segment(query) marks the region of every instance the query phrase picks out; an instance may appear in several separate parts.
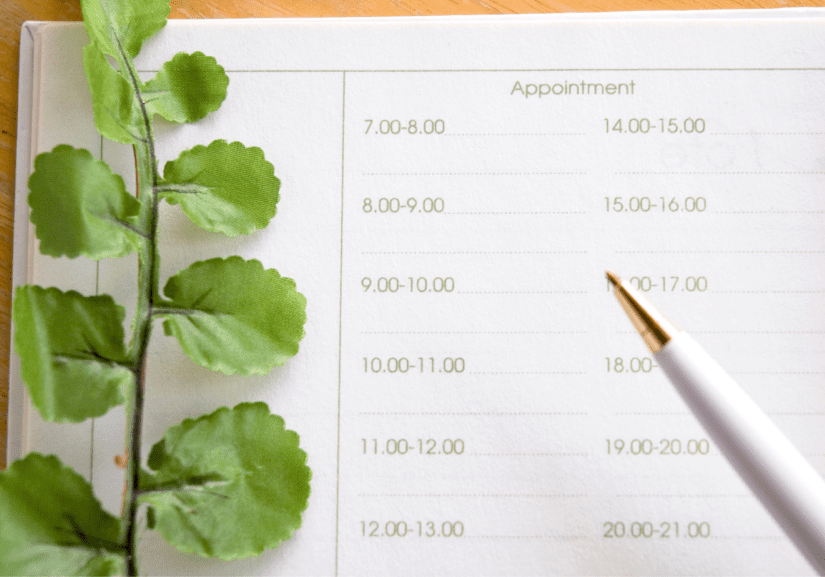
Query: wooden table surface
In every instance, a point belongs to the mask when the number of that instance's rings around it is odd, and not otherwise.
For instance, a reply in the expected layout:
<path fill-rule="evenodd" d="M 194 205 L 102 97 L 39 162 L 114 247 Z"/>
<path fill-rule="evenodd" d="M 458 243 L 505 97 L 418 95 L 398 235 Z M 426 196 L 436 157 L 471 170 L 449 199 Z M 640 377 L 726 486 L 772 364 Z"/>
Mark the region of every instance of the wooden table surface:
<path fill-rule="evenodd" d="M 488 14 L 590 12 L 638 10 L 671 10 L 726 9 L 825 6 L 824 0 L 533 0 L 171 0 L 173 18 L 312 17 Z M 0 145 L 0 470 L 6 466 L 6 437 L 9 355 L 13 224 L 19 42 L 20 27 L 25 20 L 81 20 L 80 0 L 3 0 L 0 9 Z"/>

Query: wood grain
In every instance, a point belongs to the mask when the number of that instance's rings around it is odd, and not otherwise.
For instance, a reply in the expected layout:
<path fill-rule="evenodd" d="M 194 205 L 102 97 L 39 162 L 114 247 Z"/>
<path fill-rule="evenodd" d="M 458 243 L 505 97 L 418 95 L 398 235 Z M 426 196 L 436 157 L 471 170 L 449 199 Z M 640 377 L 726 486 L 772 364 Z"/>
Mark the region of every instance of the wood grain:
<path fill-rule="evenodd" d="M 314 17 L 391 16 L 584 12 L 635 10 L 679 10 L 796 7 L 825 5 L 822 0 L 536 0 L 245 0 L 171 0 L 172 18 Z M 0 469 L 5 468 L 8 394 L 9 343 L 14 193 L 14 171 L 16 139 L 19 39 L 21 24 L 27 20 L 53 20 L 68 21 L 81 19 L 79 0 L 3 0 L 0 10 Z"/>

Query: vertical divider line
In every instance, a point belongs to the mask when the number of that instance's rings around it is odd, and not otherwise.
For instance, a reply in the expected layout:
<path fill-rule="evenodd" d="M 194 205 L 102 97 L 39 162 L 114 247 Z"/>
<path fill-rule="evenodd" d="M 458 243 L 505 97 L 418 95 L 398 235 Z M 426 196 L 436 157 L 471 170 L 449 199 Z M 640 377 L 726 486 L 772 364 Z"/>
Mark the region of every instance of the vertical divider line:
<path fill-rule="evenodd" d="M 346 93 L 346 71 L 342 71 L 342 124 L 341 153 L 341 209 L 339 255 L 340 262 L 339 275 L 339 336 L 338 359 L 338 394 L 337 429 L 336 476 L 335 532 L 335 563 L 334 575 L 338 576 L 338 562 L 339 522 L 340 445 L 341 433 L 341 362 L 342 328 L 343 280 L 343 251 L 344 201 L 344 163 L 345 141 L 345 115 Z"/>
<path fill-rule="evenodd" d="M 94 488 L 94 451 L 95 429 L 95 420 L 93 417 L 91 420 L 90 441 L 89 476 L 89 484 Z M 99 284 L 100 262 L 99 258 L 95 263 L 95 296 L 99 296 Z M 104 143 L 103 136 L 100 134 L 99 155 L 99 160 L 103 161 L 103 151 Z"/>

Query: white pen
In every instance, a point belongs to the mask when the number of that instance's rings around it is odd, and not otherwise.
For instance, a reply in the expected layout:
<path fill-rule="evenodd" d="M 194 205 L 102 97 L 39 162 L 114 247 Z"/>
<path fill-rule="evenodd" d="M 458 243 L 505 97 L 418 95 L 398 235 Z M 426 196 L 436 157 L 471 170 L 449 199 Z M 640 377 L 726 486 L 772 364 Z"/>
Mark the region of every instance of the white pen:
<path fill-rule="evenodd" d="M 608 270 L 607 276 L 614 286 L 614 293 L 664 372 L 712 439 L 761 502 L 819 574 L 825 576 L 825 481 L 764 413 L 722 368 L 687 334 L 679 330 L 630 285 Z"/>

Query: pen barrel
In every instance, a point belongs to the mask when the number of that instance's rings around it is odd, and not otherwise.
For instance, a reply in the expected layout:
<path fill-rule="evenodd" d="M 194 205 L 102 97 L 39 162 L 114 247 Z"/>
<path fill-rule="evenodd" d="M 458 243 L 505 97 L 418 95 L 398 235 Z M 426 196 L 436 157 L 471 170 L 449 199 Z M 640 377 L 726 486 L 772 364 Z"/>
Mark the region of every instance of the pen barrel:
<path fill-rule="evenodd" d="M 656 360 L 705 429 L 739 474 L 820 575 L 825 575 L 825 481 L 766 415 L 724 370 L 686 333 L 679 333 L 656 354 Z"/>

